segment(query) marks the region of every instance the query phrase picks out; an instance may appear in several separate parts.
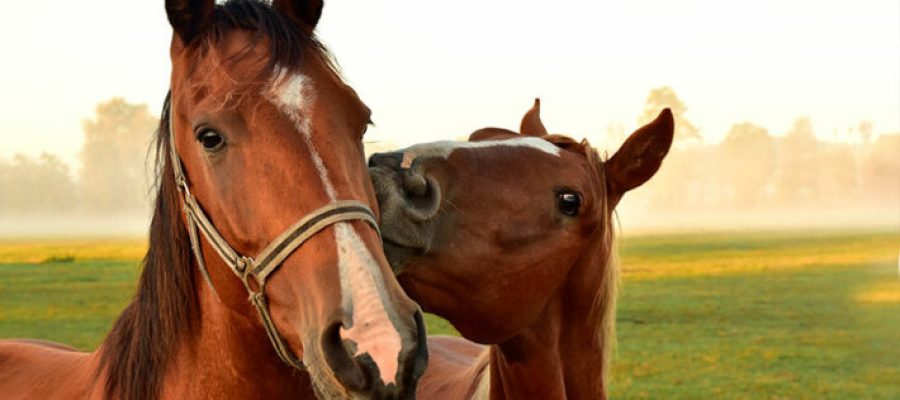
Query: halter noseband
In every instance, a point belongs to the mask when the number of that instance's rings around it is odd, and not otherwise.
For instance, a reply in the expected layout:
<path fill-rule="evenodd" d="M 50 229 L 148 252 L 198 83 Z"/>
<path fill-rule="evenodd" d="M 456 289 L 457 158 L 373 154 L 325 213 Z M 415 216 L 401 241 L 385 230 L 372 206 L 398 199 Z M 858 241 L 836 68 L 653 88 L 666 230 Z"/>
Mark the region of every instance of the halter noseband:
<path fill-rule="evenodd" d="M 199 241 L 198 228 L 211 246 L 225 263 L 241 280 L 249 294 L 249 301 L 255 306 L 268 336 L 280 359 L 294 368 L 305 369 L 304 363 L 292 353 L 275 326 L 268 307 L 265 292 L 266 280 L 282 263 L 291 254 L 307 240 L 322 230 L 338 222 L 360 220 L 369 223 L 380 236 L 380 231 L 372 211 L 365 203 L 349 200 L 336 201 L 313 211 L 288 228 L 254 258 L 241 255 L 230 246 L 210 221 L 191 192 L 175 146 L 174 113 L 170 93 L 167 97 L 165 111 L 169 112 L 169 138 L 170 160 L 172 164 L 177 188 L 183 197 L 184 205 L 183 210 L 194 255 L 205 280 L 215 292 L 215 288 L 205 264 Z M 257 287 L 255 291 L 249 282 L 250 276 L 254 278 Z"/>

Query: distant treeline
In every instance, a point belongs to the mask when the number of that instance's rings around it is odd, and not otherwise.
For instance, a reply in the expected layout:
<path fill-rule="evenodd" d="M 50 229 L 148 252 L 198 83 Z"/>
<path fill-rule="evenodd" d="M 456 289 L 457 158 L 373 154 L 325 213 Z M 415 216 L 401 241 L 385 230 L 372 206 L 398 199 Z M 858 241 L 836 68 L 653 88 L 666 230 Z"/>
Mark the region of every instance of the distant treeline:
<path fill-rule="evenodd" d="M 703 143 L 702 134 L 684 116 L 686 108 L 669 87 L 652 90 L 640 123 L 648 121 L 664 107 L 671 107 L 676 117 L 675 144 L 659 172 L 645 189 L 635 194 L 640 201 L 657 210 L 692 209 L 827 208 L 833 207 L 888 206 L 896 210 L 900 209 L 900 133 L 873 136 L 873 125 L 864 121 L 842 133 L 842 141 L 826 142 L 816 137 L 811 120 L 799 117 L 783 135 L 774 136 L 766 129 L 751 122 L 735 123 L 720 144 Z M 611 128 L 609 133 L 613 142 L 624 139 L 620 129 Z"/>
<path fill-rule="evenodd" d="M 875 135 L 871 124 L 864 122 L 849 130 L 840 141 L 826 142 L 818 139 L 808 118 L 799 118 L 783 135 L 773 136 L 768 130 L 751 122 L 736 123 L 719 144 L 704 143 L 702 133 L 685 116 L 686 108 L 671 88 L 663 87 L 651 91 L 644 112 L 637 121 L 640 125 L 655 117 L 663 107 L 670 107 L 677 118 L 675 144 L 657 176 L 645 187 L 631 195 L 629 202 L 653 211 L 704 209 L 729 209 L 863 207 L 885 207 L 900 210 L 900 133 Z M 148 214 L 152 166 L 148 159 L 150 140 L 159 120 L 143 105 L 130 104 L 119 97 L 98 105 L 94 118 L 84 122 L 85 143 L 81 153 L 82 168 L 74 172 L 56 156 L 46 153 L 36 159 L 17 154 L 10 160 L 0 160 L 0 215 L 22 216 L 56 214 L 103 215 Z M 612 149 L 626 137 L 621 126 L 612 125 L 607 132 Z"/>
<path fill-rule="evenodd" d="M 146 163 L 150 141 L 159 119 L 149 112 L 147 106 L 130 104 L 121 98 L 114 98 L 97 106 L 94 118 L 83 122 L 85 142 L 80 154 L 82 165 L 81 170 L 73 171 L 55 155 L 44 153 L 36 159 L 19 154 L 8 160 L 0 159 L 0 215 L 26 216 L 30 215 L 59 214 L 63 215 L 86 214 L 121 215 L 148 214 L 147 210 L 151 166 Z"/>

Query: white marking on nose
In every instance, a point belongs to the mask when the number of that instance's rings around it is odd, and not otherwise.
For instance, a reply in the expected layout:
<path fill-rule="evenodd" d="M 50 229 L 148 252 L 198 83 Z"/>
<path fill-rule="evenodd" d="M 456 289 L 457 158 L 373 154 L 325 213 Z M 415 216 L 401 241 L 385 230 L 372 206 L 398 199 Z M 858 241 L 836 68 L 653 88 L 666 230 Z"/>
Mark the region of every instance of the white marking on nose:
<path fill-rule="evenodd" d="M 335 227 L 342 287 L 345 303 L 349 303 L 352 310 L 352 324 L 349 329 L 342 328 L 340 334 L 343 339 L 354 342 L 356 346 L 356 356 L 368 353 L 378 368 L 385 384 L 395 383 L 398 369 L 399 358 L 402 348 L 402 340 L 385 306 L 388 302 L 380 268 L 362 240 L 348 223 L 339 223 Z"/>
<path fill-rule="evenodd" d="M 403 163 L 407 169 L 417 157 L 421 157 L 425 158 L 438 157 L 446 159 L 457 149 L 477 149 L 497 147 L 522 147 L 535 149 L 555 156 L 559 156 L 560 150 L 557 146 L 541 138 L 535 137 L 520 137 L 511 139 L 472 142 L 452 141 L 441 141 L 414 145 L 404 150 Z"/>
<path fill-rule="evenodd" d="M 408 150 L 403 153 L 403 158 L 401 164 L 401 168 L 410 168 L 413 162 L 418 155 L 413 151 L 409 150 Z"/>
<path fill-rule="evenodd" d="M 334 224 L 341 287 L 342 307 L 350 318 L 345 323 L 350 329 L 341 329 L 341 337 L 356 344 L 356 356 L 367 353 L 378 368 L 385 384 L 395 383 L 403 340 L 393 322 L 390 304 L 380 267 L 362 240 L 349 223 Z M 302 135 L 325 191 L 331 201 L 336 201 L 338 196 L 324 163 L 312 138 L 309 118 L 312 106 L 313 90 L 308 78 L 299 74 L 287 76 L 287 69 L 280 69 L 276 75 L 275 84 L 263 94 L 288 117 Z"/>

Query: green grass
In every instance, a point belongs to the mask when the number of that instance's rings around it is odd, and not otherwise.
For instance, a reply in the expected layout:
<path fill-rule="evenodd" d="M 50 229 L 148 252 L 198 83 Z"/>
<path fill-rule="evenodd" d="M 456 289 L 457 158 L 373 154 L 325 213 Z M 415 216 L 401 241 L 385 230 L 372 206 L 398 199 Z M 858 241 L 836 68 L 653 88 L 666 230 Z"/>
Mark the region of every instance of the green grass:
<path fill-rule="evenodd" d="M 620 247 L 624 286 L 619 300 L 618 347 L 610 391 L 611 398 L 760 399 L 900 399 L 900 277 L 897 269 L 900 234 L 893 232 L 757 232 L 753 233 L 712 233 L 626 237 Z M 108 245 L 89 241 L 55 241 L 38 243 L 0 242 L 0 338 L 31 337 L 60 341 L 86 350 L 95 348 L 133 293 L 143 242 L 121 241 Z M 427 315 L 430 333 L 454 333 L 446 322 Z"/>
<path fill-rule="evenodd" d="M 0 338 L 22 337 L 47 339 L 64 343 L 83 349 L 93 349 L 98 345 L 116 317 L 122 310 L 133 293 L 138 272 L 138 261 L 100 261 L 94 260 L 80 261 L 76 260 L 67 262 L 52 262 L 36 264 L 0 264 Z"/>
<path fill-rule="evenodd" d="M 145 241 L 136 239 L 85 240 L 75 239 L 50 239 L 39 241 L 26 241 L 12 240 L 0 241 L 0 338 L 39 338 L 67 344 L 83 350 L 93 350 L 99 345 L 117 317 L 133 296 L 139 272 L 140 260 L 146 248 Z M 446 320 L 426 314 L 425 319 L 429 332 L 457 335 L 455 330 Z"/>
<path fill-rule="evenodd" d="M 761 272 L 704 278 L 679 278 L 630 282 L 621 299 L 619 313 L 619 351 L 615 367 L 612 393 L 617 397 L 638 398 L 816 398 L 871 398 L 896 399 L 900 394 L 900 303 L 874 303 L 858 301 L 859 295 L 884 282 L 896 283 L 895 290 L 900 291 L 896 266 L 850 265 L 776 273 Z"/>

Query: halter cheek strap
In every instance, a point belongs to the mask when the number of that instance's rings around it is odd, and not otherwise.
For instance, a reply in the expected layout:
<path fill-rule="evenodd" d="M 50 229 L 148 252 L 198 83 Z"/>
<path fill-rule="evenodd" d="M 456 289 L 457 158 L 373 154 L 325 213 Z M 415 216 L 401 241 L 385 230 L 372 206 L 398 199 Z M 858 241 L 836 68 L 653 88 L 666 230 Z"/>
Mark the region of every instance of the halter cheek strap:
<path fill-rule="evenodd" d="M 243 283 L 249 294 L 249 300 L 255 307 L 268 336 L 280 359 L 294 368 L 305 369 L 304 364 L 290 350 L 275 326 L 270 313 L 265 292 L 265 285 L 270 275 L 279 268 L 284 260 L 306 241 L 322 230 L 338 222 L 363 220 L 373 227 L 380 236 L 380 232 L 373 212 L 366 204 L 350 200 L 336 201 L 313 211 L 289 227 L 254 258 L 242 255 L 233 249 L 221 235 L 209 219 L 191 192 L 175 144 L 173 107 L 169 96 L 166 109 L 169 114 L 169 140 L 170 158 L 173 168 L 177 187 L 183 198 L 185 218 L 193 252 L 204 279 L 215 292 L 215 288 L 205 264 L 199 241 L 198 230 L 223 261 Z M 256 290 L 250 282 L 251 278 L 255 282 Z"/>

